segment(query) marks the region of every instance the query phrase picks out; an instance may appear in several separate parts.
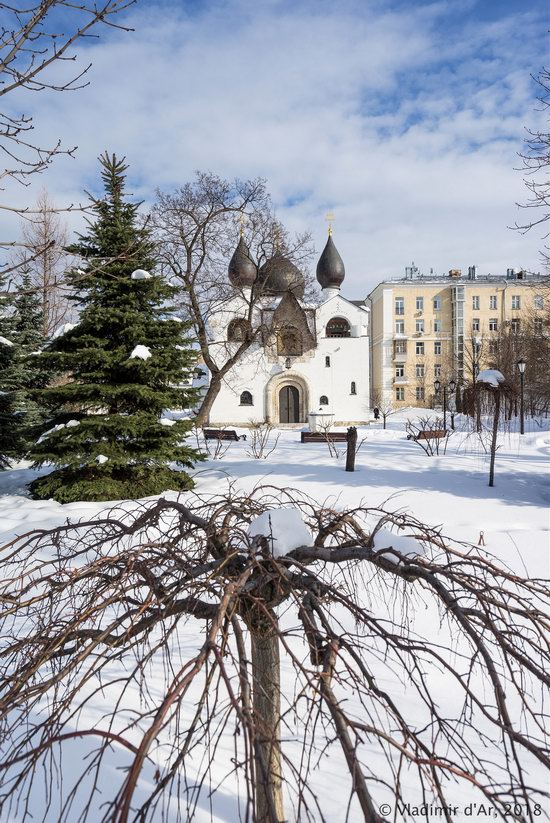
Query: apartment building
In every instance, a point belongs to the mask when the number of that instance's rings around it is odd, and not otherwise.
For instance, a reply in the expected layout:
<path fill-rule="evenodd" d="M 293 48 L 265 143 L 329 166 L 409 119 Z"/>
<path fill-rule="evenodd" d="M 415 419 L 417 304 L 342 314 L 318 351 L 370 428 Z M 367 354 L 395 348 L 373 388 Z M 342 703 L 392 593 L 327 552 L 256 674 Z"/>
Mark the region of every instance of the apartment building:
<path fill-rule="evenodd" d="M 505 276 L 480 275 L 476 266 L 470 267 L 465 277 L 460 270 L 450 270 L 448 276 L 420 275 L 413 263 L 402 279 L 382 281 L 368 296 L 371 313 L 372 379 L 372 405 L 390 404 L 397 408 L 411 405 L 432 406 L 434 401 L 434 380 L 439 379 L 444 386 L 453 378 L 460 383 L 471 382 L 473 371 L 491 366 L 497 350 L 499 336 L 503 329 L 519 333 L 527 322 L 537 327 L 539 313 L 541 331 L 547 295 L 541 276 L 509 268 Z"/>

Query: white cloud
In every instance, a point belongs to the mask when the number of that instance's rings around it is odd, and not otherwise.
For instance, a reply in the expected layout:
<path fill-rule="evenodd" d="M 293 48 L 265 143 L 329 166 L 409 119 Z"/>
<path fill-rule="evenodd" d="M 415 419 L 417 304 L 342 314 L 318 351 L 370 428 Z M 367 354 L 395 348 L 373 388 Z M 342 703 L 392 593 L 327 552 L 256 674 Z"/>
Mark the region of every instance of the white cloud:
<path fill-rule="evenodd" d="M 75 93 L 32 97 L 39 135 L 79 145 L 77 160 L 60 159 L 42 179 L 59 201 L 82 200 L 82 188 L 99 190 L 97 156 L 105 149 L 126 155 L 130 168 L 130 191 L 149 201 L 156 186 L 169 189 L 189 179 L 195 169 L 208 169 L 225 176 L 266 177 L 279 215 L 291 229 L 313 229 L 319 251 L 325 243 L 324 211 L 336 211 L 335 240 L 347 266 L 346 294 L 361 297 L 383 276 L 398 276 L 412 259 L 426 272 L 432 265 L 438 272 L 475 263 L 484 271 L 499 272 L 512 265 L 538 266 L 539 237 L 523 237 L 505 228 L 516 220 L 515 202 L 526 200 L 520 173 L 514 171 L 525 124 L 537 122 L 533 106 L 534 85 L 528 76 L 543 64 L 540 21 L 534 11 L 483 23 L 472 16 L 473 3 L 462 4 L 464 19 L 457 23 L 457 4 L 408 5 L 394 12 L 377 3 L 247 2 L 219 3 L 210 3 L 192 15 L 175 6 L 146 4 L 135 16 L 135 34 L 116 33 L 85 49 L 94 64 L 88 88 Z"/>

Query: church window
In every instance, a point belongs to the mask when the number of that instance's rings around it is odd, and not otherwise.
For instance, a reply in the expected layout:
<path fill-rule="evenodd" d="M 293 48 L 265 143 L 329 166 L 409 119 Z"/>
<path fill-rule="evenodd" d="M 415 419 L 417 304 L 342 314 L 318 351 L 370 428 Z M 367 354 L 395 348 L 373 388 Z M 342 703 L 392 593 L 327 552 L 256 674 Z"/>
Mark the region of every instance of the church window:
<path fill-rule="evenodd" d="M 357 394 L 356 387 L 356 382 L 352 380 L 350 390 L 350 394 L 355 395 Z"/>
<path fill-rule="evenodd" d="M 319 404 L 321 406 L 328 406 L 329 401 L 327 396 L 324 395 L 320 397 Z"/>
<path fill-rule="evenodd" d="M 303 352 L 302 341 L 300 333 L 295 327 L 287 326 L 280 329 L 277 336 L 277 350 L 279 356 L 300 356 Z"/>
<path fill-rule="evenodd" d="M 326 329 L 326 336 L 331 338 L 340 337 L 350 337 L 350 326 L 347 320 L 344 318 L 334 317 L 328 323 Z"/>
<path fill-rule="evenodd" d="M 245 406 L 252 406 L 253 404 L 253 398 L 252 394 L 248 391 L 245 391 L 241 393 L 240 398 L 240 405 Z"/>
<path fill-rule="evenodd" d="M 228 326 L 227 337 L 228 341 L 233 342 L 243 342 L 247 336 L 249 328 L 248 322 L 243 319 L 233 319 Z"/>
<path fill-rule="evenodd" d="M 330 356 L 326 356 L 325 359 L 325 367 L 330 367 L 331 363 L 330 358 Z"/>

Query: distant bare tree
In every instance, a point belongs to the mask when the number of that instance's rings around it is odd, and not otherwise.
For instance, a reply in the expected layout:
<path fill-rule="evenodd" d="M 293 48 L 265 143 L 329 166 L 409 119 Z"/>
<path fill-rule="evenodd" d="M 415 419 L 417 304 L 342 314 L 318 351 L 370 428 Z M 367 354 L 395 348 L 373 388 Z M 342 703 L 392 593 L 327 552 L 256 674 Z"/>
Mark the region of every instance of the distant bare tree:
<path fill-rule="evenodd" d="M 373 408 L 378 408 L 383 421 L 383 428 L 386 429 L 387 419 L 392 415 L 398 411 L 398 409 L 395 405 L 391 397 L 388 397 L 387 393 L 382 390 L 373 392 Z"/>
<path fill-rule="evenodd" d="M 40 194 L 33 212 L 22 223 L 22 235 L 25 245 L 24 249 L 18 249 L 15 259 L 20 261 L 21 271 L 13 273 L 16 284 L 21 273 L 28 275 L 31 287 L 39 294 L 42 303 L 43 323 L 42 333 L 44 338 L 48 338 L 69 318 L 72 308 L 65 291 L 65 272 L 69 264 L 69 257 L 65 250 L 68 244 L 68 229 L 44 188 Z"/>
<path fill-rule="evenodd" d="M 521 170 L 525 173 L 525 184 L 530 194 L 530 199 L 525 204 L 517 204 L 521 208 L 529 210 L 536 209 L 536 213 L 532 218 L 522 223 L 516 223 L 515 228 L 523 233 L 540 226 L 543 232 L 542 239 L 546 240 L 550 233 L 547 229 L 550 217 L 550 131 L 536 130 L 527 129 L 526 148 L 520 155 L 522 162 Z M 544 112 L 550 112 L 550 69 L 543 68 L 536 79 L 540 89 L 538 99 Z M 541 253 L 546 266 L 550 266 L 550 249 L 546 244 Z"/>
<path fill-rule="evenodd" d="M 118 507 L 97 520 L 22 535 L 1 550 L 0 677 L 1 762 L 0 814 L 16 810 L 33 820 L 138 821 L 191 818 L 204 801 L 212 768 L 215 788 L 233 792 L 240 809 L 233 817 L 260 823 L 328 819 L 315 789 L 314 770 L 333 778 L 331 754 L 335 749 L 348 768 L 348 797 L 341 796 L 342 820 L 381 821 L 382 801 L 393 806 L 397 820 L 413 789 L 422 803 L 450 810 L 455 793 L 487 808 L 486 816 L 533 823 L 542 818 L 548 783 L 539 771 L 550 767 L 545 738 L 549 717 L 543 696 L 549 684 L 550 653 L 547 640 L 550 604 L 549 581 L 509 570 L 480 548 L 456 543 L 408 516 L 363 507 L 344 512 L 321 508 L 297 491 L 263 487 L 251 495 L 154 501 L 131 513 Z M 248 537 L 248 527 L 262 511 L 299 510 L 312 535 L 307 544 L 275 557 L 272 533 Z M 74 777 L 59 763 L 62 751 L 79 739 L 85 754 L 74 761 Z M 411 616 L 430 609 L 434 621 L 425 635 L 415 627 Z M 280 661 L 292 672 L 290 688 L 283 688 Z M 204 627 L 194 644 L 184 622 Z M 45 802 L 38 807 L 31 796 L 45 784 Z M 111 768 L 114 753 L 120 768 Z"/>

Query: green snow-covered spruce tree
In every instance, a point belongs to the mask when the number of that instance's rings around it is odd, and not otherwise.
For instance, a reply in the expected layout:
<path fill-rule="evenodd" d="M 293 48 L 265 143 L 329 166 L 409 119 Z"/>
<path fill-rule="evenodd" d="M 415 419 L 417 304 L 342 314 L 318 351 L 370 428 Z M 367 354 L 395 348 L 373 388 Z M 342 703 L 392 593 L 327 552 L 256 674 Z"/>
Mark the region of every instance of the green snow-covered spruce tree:
<path fill-rule="evenodd" d="M 19 450 L 14 401 L 14 392 L 4 383 L 3 376 L 11 369 L 14 358 L 15 348 L 12 339 L 12 298 L 0 297 L 0 470 L 8 468 L 11 460 L 18 457 Z M 5 278 L 0 277 L 0 292 L 5 289 Z"/>
<path fill-rule="evenodd" d="M 66 379 L 41 391 L 41 400 L 52 413 L 31 453 L 37 467 L 47 463 L 55 465 L 55 471 L 32 482 L 30 488 L 34 498 L 53 498 L 60 502 L 133 498 L 193 487 L 189 474 L 168 466 L 189 467 L 202 456 L 183 442 L 192 424 L 190 419 L 167 420 L 161 416 L 166 409 L 188 410 L 195 401 L 194 391 L 185 384 L 196 360 L 186 325 L 173 317 L 169 303 L 178 290 L 154 273 L 155 261 L 149 233 L 138 224 L 138 205 L 125 200 L 125 163 L 106 153 L 100 157 L 105 194 L 101 200 L 91 197 L 94 216 L 88 223 L 88 230 L 70 250 L 85 261 L 84 266 L 69 275 L 80 310 L 79 322 L 54 339 L 42 356 Z"/>
<path fill-rule="evenodd" d="M 28 273 L 23 271 L 17 288 L 11 301 L 11 309 L 9 337 L 13 345 L 10 360 L 6 367 L 0 371 L 0 387 L 10 392 L 14 416 L 13 425 L 17 443 L 18 458 L 26 456 L 35 439 L 34 432 L 45 419 L 45 410 L 41 409 L 35 398 L 35 390 L 48 384 L 49 374 L 40 352 L 45 343 L 42 333 L 43 315 L 40 297 L 34 288 Z"/>

